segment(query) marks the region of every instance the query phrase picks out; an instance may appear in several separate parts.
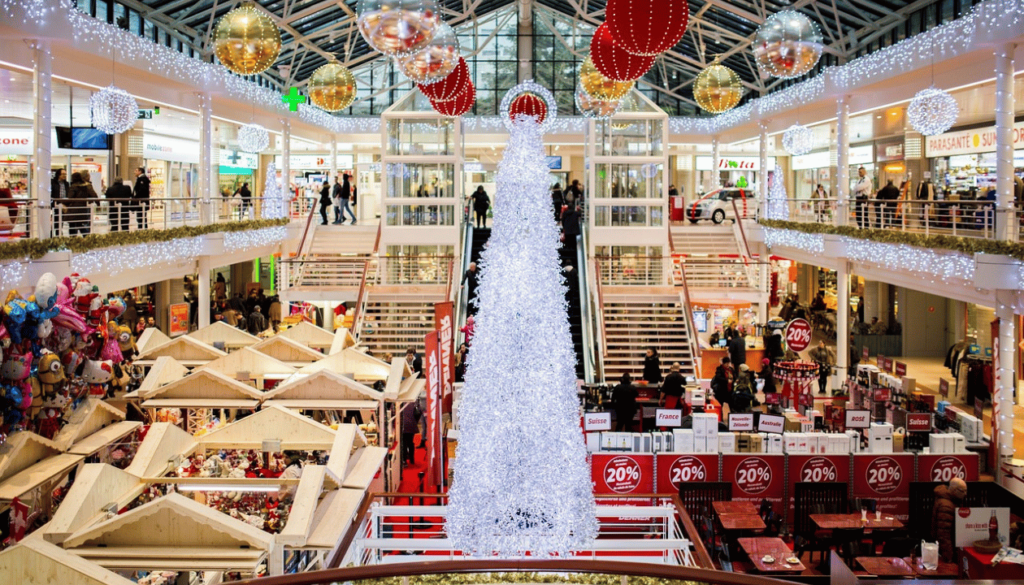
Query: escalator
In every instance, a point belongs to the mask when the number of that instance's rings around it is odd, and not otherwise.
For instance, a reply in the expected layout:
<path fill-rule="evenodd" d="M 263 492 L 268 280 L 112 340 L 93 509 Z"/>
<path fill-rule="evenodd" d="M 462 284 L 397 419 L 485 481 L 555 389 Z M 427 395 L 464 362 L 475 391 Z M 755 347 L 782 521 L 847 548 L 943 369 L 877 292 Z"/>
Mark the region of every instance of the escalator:
<path fill-rule="evenodd" d="M 572 239 L 562 243 L 559 249 L 560 259 L 566 279 L 567 290 L 566 295 L 569 322 L 576 358 L 576 378 L 586 380 L 584 329 L 584 320 L 582 308 L 580 257 L 576 239 Z M 572 266 L 572 270 L 565 269 Z"/>
<path fill-rule="evenodd" d="M 469 262 L 465 263 L 464 271 L 460 277 L 461 279 L 470 263 L 479 263 L 480 257 L 491 234 L 491 228 L 470 228 L 471 238 L 471 244 L 469 258 Z M 475 315 L 477 311 L 477 307 L 471 304 L 466 307 L 466 315 Z M 474 290 L 471 292 L 469 283 L 467 281 L 466 296 L 467 299 L 472 299 Z"/>

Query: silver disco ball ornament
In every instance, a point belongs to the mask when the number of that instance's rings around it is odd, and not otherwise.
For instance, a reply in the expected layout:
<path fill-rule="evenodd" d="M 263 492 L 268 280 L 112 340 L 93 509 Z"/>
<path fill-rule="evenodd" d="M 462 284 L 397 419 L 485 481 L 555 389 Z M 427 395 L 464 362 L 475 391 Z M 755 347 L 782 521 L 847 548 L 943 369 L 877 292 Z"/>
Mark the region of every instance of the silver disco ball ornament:
<path fill-rule="evenodd" d="M 416 52 L 396 57 L 395 63 L 405 76 L 416 83 L 426 85 L 434 83 L 442 79 L 452 72 L 458 64 L 460 55 L 458 39 L 453 29 L 447 23 L 440 23 L 431 41 L 423 48 Z"/>
<path fill-rule="evenodd" d="M 110 135 L 122 133 L 132 128 L 138 118 L 138 105 L 134 97 L 125 91 L 114 86 L 109 86 L 92 95 L 90 99 L 90 107 L 93 126 L 98 129 Z"/>
<path fill-rule="evenodd" d="M 813 146 L 813 131 L 806 127 L 798 124 L 795 124 L 788 128 L 783 134 L 782 140 L 784 149 L 790 154 L 797 156 L 806 154 L 812 150 Z"/>
<path fill-rule="evenodd" d="M 753 50 L 758 67 L 765 74 L 780 78 L 791 78 L 800 76 L 811 70 L 819 61 L 823 47 L 823 37 L 817 24 L 803 14 L 792 10 L 786 10 L 771 15 L 757 29 L 753 45 Z"/>
<path fill-rule="evenodd" d="M 238 144 L 242 151 L 257 154 L 268 148 L 269 144 L 269 134 L 267 129 L 257 124 L 246 124 L 239 129 L 238 136 Z"/>
<path fill-rule="evenodd" d="M 945 91 L 934 87 L 930 87 L 917 93 L 910 103 L 907 109 L 907 117 L 912 127 L 918 132 L 924 135 L 929 136 L 940 134 L 951 128 L 958 118 L 959 107 L 955 99 Z"/>
<path fill-rule="evenodd" d="M 437 31 L 441 20 L 436 0 L 359 0 L 357 4 L 357 21 L 360 32 L 370 46 L 387 56 L 395 56 L 415 52 L 427 46 Z"/>

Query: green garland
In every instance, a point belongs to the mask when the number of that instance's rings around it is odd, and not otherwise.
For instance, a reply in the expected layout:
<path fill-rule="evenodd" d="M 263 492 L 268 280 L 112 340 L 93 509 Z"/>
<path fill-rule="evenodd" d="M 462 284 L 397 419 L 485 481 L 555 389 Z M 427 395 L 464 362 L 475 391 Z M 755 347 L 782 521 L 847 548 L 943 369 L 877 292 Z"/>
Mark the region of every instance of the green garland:
<path fill-rule="evenodd" d="M 199 226 L 186 226 L 167 229 L 152 229 L 133 231 L 123 231 L 72 237 L 57 237 L 45 239 L 29 239 L 0 243 L 0 261 L 28 259 L 38 259 L 51 252 L 67 250 L 78 253 L 96 249 L 134 245 L 153 242 L 161 242 L 216 233 L 246 231 L 287 225 L 290 220 L 286 218 L 279 219 L 242 221 Z"/>
<path fill-rule="evenodd" d="M 408 577 L 408 585 L 496 585 L 516 583 L 529 584 L 603 585 L 621 585 L 622 579 L 619 575 L 597 574 L 567 574 L 563 575 L 544 573 L 525 572 L 521 573 L 446 574 L 442 574 Z M 628 585 L 707 585 L 695 582 L 663 579 L 639 576 L 628 576 Z M 403 585 L 403 577 L 389 577 L 376 579 L 357 580 L 350 582 L 354 585 Z"/>
<path fill-rule="evenodd" d="M 928 235 L 890 230 L 859 228 L 852 226 L 837 226 L 819 223 L 804 223 L 780 220 L 760 219 L 759 223 L 766 227 L 791 230 L 812 234 L 828 234 L 865 239 L 881 243 L 902 244 L 925 248 L 950 250 L 970 254 L 981 253 L 1007 256 L 1024 261 L 1024 243 L 978 238 L 944 235 Z"/>

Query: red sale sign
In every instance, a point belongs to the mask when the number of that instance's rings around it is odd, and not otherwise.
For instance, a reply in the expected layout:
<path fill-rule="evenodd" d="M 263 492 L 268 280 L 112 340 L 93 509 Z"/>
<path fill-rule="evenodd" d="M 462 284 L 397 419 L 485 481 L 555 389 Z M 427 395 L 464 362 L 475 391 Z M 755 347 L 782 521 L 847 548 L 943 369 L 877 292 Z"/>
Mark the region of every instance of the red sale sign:
<path fill-rule="evenodd" d="M 654 454 L 604 454 L 596 453 L 591 456 L 592 479 L 595 494 L 648 494 L 653 493 L 654 483 Z"/>
<path fill-rule="evenodd" d="M 957 454 L 940 454 L 918 455 L 918 468 L 917 481 L 948 483 L 952 478 L 959 478 L 969 482 L 979 480 L 979 456 L 975 453 L 959 453 Z"/>
<path fill-rule="evenodd" d="M 657 468 L 657 493 L 678 493 L 679 485 L 685 483 L 719 481 L 719 456 L 715 454 L 703 454 L 685 455 L 669 453 L 657 454 L 656 464 Z"/>
<path fill-rule="evenodd" d="M 788 526 L 793 526 L 793 517 L 795 510 L 796 482 L 809 482 L 813 483 L 832 482 L 848 483 L 850 471 L 850 455 L 838 454 L 830 455 L 788 455 L 789 470 L 788 477 L 789 500 L 786 521 Z"/>
<path fill-rule="evenodd" d="M 903 522 L 909 518 L 909 501 L 910 485 L 913 475 L 915 455 L 907 453 L 890 455 L 858 454 L 853 455 L 853 497 L 876 499 L 879 508 L 883 513 L 892 515 Z"/>
<path fill-rule="evenodd" d="M 768 499 L 773 505 L 774 509 L 781 509 L 785 487 L 785 455 L 779 454 L 724 454 L 722 458 L 722 481 L 730 482 L 734 484 L 733 501 L 749 501 L 758 505 L 762 499 Z"/>
<path fill-rule="evenodd" d="M 788 349 L 797 352 L 804 351 L 810 345 L 812 333 L 812 329 L 808 321 L 798 318 L 790 321 L 786 329 L 785 338 Z"/>

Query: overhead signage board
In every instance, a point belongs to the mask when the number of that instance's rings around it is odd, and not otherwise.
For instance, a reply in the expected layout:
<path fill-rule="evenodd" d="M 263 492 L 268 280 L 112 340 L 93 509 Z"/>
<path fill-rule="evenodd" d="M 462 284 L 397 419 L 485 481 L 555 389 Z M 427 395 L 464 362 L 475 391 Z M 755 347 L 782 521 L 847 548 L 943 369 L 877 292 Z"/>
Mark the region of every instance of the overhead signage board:
<path fill-rule="evenodd" d="M 760 171 L 760 157 L 728 156 L 719 157 L 719 170 L 725 170 Z M 712 169 L 713 156 L 696 156 L 696 169 L 699 171 L 707 171 Z M 768 165 L 769 169 L 775 168 L 775 157 L 768 157 Z"/>

